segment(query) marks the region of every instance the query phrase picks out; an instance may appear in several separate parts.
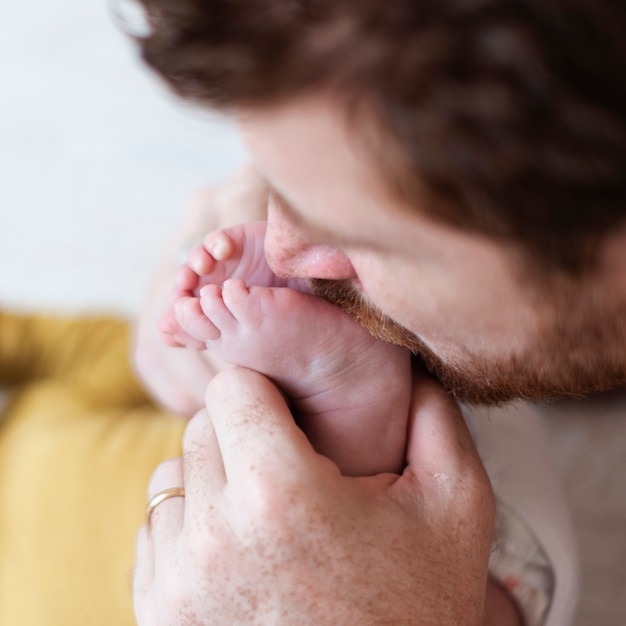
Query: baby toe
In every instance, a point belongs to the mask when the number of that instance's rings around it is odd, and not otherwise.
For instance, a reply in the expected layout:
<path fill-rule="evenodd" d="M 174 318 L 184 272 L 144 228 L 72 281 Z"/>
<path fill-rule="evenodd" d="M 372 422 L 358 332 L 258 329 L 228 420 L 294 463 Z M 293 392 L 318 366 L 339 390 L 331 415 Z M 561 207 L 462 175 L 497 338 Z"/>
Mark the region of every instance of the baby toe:
<path fill-rule="evenodd" d="M 235 249 L 234 241 L 223 231 L 213 231 L 206 236 L 203 243 L 206 250 L 215 260 L 223 261 L 229 258 L 233 253 Z"/>
<path fill-rule="evenodd" d="M 220 334 L 220 330 L 205 315 L 202 309 L 198 298 L 183 298 L 176 302 L 174 308 L 176 319 L 181 328 L 194 343 L 198 342 L 202 348 L 206 347 L 206 342 L 219 338 Z M 194 347 L 192 344 L 187 347 Z"/>
<path fill-rule="evenodd" d="M 175 277 L 175 290 L 179 292 L 186 292 L 190 293 L 198 286 L 199 278 L 197 274 L 187 265 L 182 265 L 176 270 Z"/>
<path fill-rule="evenodd" d="M 187 257 L 187 266 L 191 269 L 198 275 L 205 275 L 210 273 L 215 268 L 215 259 L 211 255 L 201 244 L 191 249 Z"/>

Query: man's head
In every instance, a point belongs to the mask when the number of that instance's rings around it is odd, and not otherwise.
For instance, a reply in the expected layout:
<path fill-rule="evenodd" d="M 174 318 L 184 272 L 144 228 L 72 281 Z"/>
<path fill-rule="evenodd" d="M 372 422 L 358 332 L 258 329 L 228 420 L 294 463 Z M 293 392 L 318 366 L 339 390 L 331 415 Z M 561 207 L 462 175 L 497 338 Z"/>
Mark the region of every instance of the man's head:
<path fill-rule="evenodd" d="M 256 1 L 145 0 L 154 33 L 142 42 L 144 56 L 181 95 L 234 112 L 255 162 L 273 190 L 266 253 L 278 273 L 342 281 L 339 288 L 320 285 L 326 295 L 345 304 L 370 324 L 374 331 L 419 351 L 456 396 L 472 401 L 579 394 L 623 384 L 625 376 L 626 336 L 622 324 L 626 306 L 626 254 L 621 253 L 626 202 L 626 94 L 621 77 L 626 74 L 626 11 L 617 0 L 569 0 L 566 4 L 505 0 L 434 0 Z M 378 310 L 364 309 L 355 300 L 355 292 Z"/>

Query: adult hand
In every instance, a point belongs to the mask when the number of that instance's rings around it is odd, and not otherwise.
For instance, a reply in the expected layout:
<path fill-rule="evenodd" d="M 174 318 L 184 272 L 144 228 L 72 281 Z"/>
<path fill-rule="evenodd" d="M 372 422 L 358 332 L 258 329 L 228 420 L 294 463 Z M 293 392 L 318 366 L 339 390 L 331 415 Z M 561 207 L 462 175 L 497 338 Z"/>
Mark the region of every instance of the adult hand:
<path fill-rule="evenodd" d="M 210 353 L 173 348 L 165 343 L 159 325 L 164 313 L 170 309 L 174 292 L 176 271 L 181 261 L 180 256 L 184 249 L 201 241 L 204 235 L 212 230 L 245 221 L 266 219 L 267 189 L 263 180 L 249 164 L 230 179 L 218 186 L 203 191 L 197 194 L 181 227 L 170 240 L 165 251 L 162 264 L 156 272 L 135 330 L 135 342 L 133 357 L 136 371 L 156 400 L 171 411 L 190 417 L 204 406 L 204 393 L 209 380 L 223 368 L 223 363 Z"/>
<path fill-rule="evenodd" d="M 459 410 L 434 381 L 424 378 L 415 380 L 407 452 L 407 466 L 402 475 L 386 474 L 363 478 L 342 477 L 334 464 L 317 454 L 296 426 L 280 393 L 266 378 L 250 370 L 234 369 L 221 372 L 208 386 L 205 409 L 189 421 L 184 440 L 184 459 L 160 465 L 152 478 L 149 495 L 184 482 L 187 497 L 167 499 L 154 510 L 150 531 L 143 527 L 138 536 L 134 591 L 136 613 L 139 625 L 199 624 L 406 624 L 467 625 L 482 624 L 488 560 L 493 531 L 494 503 L 491 487 Z"/>

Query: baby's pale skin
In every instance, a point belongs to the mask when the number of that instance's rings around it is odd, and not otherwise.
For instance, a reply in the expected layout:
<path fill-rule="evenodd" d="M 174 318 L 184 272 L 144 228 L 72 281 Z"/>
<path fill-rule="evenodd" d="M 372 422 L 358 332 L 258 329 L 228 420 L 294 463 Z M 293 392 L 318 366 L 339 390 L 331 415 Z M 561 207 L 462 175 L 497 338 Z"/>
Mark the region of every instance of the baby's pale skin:
<path fill-rule="evenodd" d="M 267 266 L 264 253 L 265 223 L 254 222 L 212 232 L 189 253 L 187 263 L 179 273 L 179 288 L 173 311 L 162 320 L 161 327 L 170 342 L 192 348 L 211 350 L 225 362 L 255 370 L 273 379 L 289 399 L 294 416 L 318 451 L 334 461 L 345 475 L 369 475 L 385 472 L 399 472 L 403 467 L 411 385 L 410 353 L 406 350 L 376 339 L 337 307 L 307 292 L 304 281 L 280 279 Z"/>

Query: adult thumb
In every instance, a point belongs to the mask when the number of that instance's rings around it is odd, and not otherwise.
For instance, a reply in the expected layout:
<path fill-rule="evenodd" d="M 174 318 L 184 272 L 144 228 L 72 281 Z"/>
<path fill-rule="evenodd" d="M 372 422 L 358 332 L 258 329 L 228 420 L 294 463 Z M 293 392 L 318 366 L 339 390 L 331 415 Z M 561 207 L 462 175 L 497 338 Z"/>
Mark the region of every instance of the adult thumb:
<path fill-rule="evenodd" d="M 438 381 L 418 371 L 414 376 L 411 406 L 408 429 L 406 458 L 407 464 L 405 472 L 417 478 L 423 488 L 432 487 L 441 491 L 446 484 L 451 491 L 455 485 L 474 485 L 480 490 L 490 491 L 489 481 L 470 433 L 457 402 L 446 393 Z"/>

